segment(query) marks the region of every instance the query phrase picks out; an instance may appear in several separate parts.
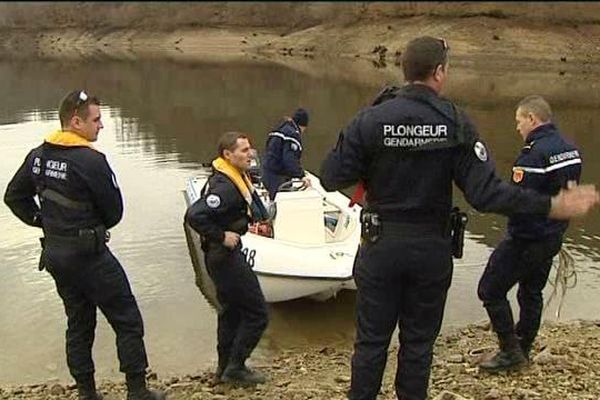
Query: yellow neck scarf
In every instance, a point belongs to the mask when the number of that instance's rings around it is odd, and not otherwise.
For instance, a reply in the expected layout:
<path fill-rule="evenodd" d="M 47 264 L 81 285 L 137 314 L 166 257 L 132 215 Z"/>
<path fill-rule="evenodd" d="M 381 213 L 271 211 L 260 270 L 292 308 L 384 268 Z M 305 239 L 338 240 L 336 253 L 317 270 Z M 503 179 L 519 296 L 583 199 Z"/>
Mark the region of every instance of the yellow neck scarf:
<path fill-rule="evenodd" d="M 46 142 L 57 145 L 69 147 L 86 147 L 93 148 L 90 142 L 86 139 L 80 136 L 74 132 L 70 131 L 57 130 L 57 131 L 50 133 L 45 139 Z"/>
<path fill-rule="evenodd" d="M 246 173 L 241 172 L 236 168 L 228 161 L 221 157 L 217 157 L 212 163 L 213 168 L 218 171 L 226 175 L 234 184 L 240 192 L 248 204 L 252 204 L 252 193 L 254 190 L 254 188 L 249 177 Z"/>

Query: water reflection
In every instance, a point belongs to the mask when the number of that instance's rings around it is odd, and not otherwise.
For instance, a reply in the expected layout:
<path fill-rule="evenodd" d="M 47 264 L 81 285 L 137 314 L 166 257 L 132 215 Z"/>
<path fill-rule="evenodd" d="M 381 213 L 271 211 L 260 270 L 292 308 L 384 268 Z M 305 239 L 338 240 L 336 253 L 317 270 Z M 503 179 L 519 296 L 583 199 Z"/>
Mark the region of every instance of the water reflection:
<path fill-rule="evenodd" d="M 316 172 L 326 151 L 336 142 L 338 132 L 360 108 L 368 104 L 379 88 L 371 84 L 357 83 L 347 77 L 336 79 L 333 74 L 309 73 L 267 64 L 179 64 L 167 61 L 96 61 L 77 64 L 30 60 L 16 63 L 0 63 L 0 92 L 5 95 L 0 99 L 0 169 L 0 189 L 4 188 L 29 149 L 38 144 L 45 133 L 58 128 L 56 108 L 62 95 L 78 86 L 98 94 L 105 103 L 102 110 L 105 127 L 96 146 L 108 156 L 124 193 L 126 210 L 124 220 L 113 232 L 112 248 L 126 268 L 145 319 L 148 349 L 152 366 L 162 375 L 194 372 L 215 359 L 215 316 L 195 287 L 182 228 L 184 180 L 198 164 L 212 158 L 217 137 L 226 130 L 243 130 L 251 134 L 257 147 L 261 150 L 269 130 L 278 119 L 300 105 L 311 111 L 311 123 L 305 139 L 305 166 Z M 0 207 L 0 262 L 3 278 L 0 282 L 0 382 L 31 382 L 54 377 L 67 379 L 64 357 L 64 319 L 62 307 L 49 275 L 37 272 L 37 230 L 23 226 L 2 203 Z M 531 89 L 547 97 L 555 109 L 558 125 L 582 147 L 585 156 L 584 181 L 600 182 L 600 160 L 593 158 L 592 149 L 598 148 L 600 122 L 592 117 L 600 99 L 582 96 L 583 88 L 562 78 L 553 86 L 536 85 L 533 76 L 499 76 L 455 69 L 447 95 L 462 103 L 480 128 L 482 135 L 491 147 L 501 173 L 505 178 L 522 143 L 514 129 L 514 104 Z M 279 349 L 319 343 L 324 345 L 351 342 L 354 332 L 354 294 L 345 292 L 325 305 L 303 300 L 271 306 L 271 323 L 257 356 Z M 503 234 L 505 219 L 471 211 L 470 238 L 477 247 L 474 261 L 457 266 L 446 313 L 445 324 L 457 324 L 485 317 L 475 293 L 475 285 L 487 255 Z M 565 317 L 597 317 L 600 306 L 588 300 L 600 286 L 600 274 L 594 262 L 600 259 L 600 220 L 596 214 L 572 225 L 567 242 L 582 270 L 578 287 L 568 295 L 563 313 Z M 101 317 L 94 351 L 99 376 L 118 376 L 113 333 Z M 456 201 L 466 207 L 460 194 Z"/>

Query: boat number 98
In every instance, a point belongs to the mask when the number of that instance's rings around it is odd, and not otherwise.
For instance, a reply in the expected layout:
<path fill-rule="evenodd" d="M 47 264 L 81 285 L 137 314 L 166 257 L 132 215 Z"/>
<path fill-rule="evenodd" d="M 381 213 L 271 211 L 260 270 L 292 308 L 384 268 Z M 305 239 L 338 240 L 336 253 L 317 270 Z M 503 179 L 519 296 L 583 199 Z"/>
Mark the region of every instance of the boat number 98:
<path fill-rule="evenodd" d="M 255 264 L 255 260 L 256 250 L 254 249 L 250 250 L 247 248 L 243 248 L 242 251 L 247 262 L 250 266 L 252 268 L 253 268 Z"/>

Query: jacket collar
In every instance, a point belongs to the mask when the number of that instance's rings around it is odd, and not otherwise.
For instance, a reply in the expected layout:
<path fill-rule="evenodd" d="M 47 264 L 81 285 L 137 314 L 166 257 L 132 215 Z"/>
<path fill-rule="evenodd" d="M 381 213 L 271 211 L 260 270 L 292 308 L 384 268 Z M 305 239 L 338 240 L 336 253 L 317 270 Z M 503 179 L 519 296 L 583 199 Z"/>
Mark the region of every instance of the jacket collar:
<path fill-rule="evenodd" d="M 91 143 L 86 139 L 78 135 L 77 133 L 70 131 L 57 130 L 53 132 L 46 136 L 45 142 L 56 145 L 68 147 L 88 147 L 93 149 Z"/>
<path fill-rule="evenodd" d="M 544 124 L 539 126 L 532 130 L 528 135 L 525 141 L 526 143 L 530 143 L 541 138 L 552 134 L 556 132 L 556 126 L 551 122 Z"/>
<path fill-rule="evenodd" d="M 420 83 L 407 83 L 403 88 L 405 91 L 410 92 L 418 92 L 426 94 L 432 96 L 439 97 L 438 93 L 433 89 L 427 85 Z"/>
<path fill-rule="evenodd" d="M 221 157 L 217 157 L 212 163 L 213 168 L 217 171 L 221 172 L 231 180 L 234 184 L 240 193 L 244 198 L 249 205 L 252 201 L 252 197 L 251 194 L 254 189 L 249 177 L 246 172 L 241 172 L 225 159 Z"/>

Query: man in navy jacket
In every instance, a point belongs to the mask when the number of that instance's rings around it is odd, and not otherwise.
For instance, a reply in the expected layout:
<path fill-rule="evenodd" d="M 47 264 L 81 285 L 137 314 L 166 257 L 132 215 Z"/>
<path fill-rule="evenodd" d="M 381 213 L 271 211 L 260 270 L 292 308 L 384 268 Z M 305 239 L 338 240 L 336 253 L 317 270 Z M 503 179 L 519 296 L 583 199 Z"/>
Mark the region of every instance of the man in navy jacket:
<path fill-rule="evenodd" d="M 303 179 L 306 185 L 310 185 L 308 178 L 305 178 L 305 174 L 301 164 L 302 146 L 302 135 L 305 131 L 308 125 L 309 118 L 308 113 L 305 109 L 299 108 L 295 112 L 292 118 L 287 118 L 268 135 L 264 157 L 263 172 L 263 182 L 269 193 L 270 199 L 273 200 L 278 189 L 281 184 L 293 178 L 298 178 Z"/>
<path fill-rule="evenodd" d="M 478 293 L 490 318 L 492 326 L 499 338 L 500 350 L 493 358 L 480 364 L 481 369 L 492 372 L 519 367 L 525 364 L 539 328 L 543 306 L 542 291 L 548 278 L 553 258 L 560 250 L 564 233 L 568 226 L 568 221 L 556 220 L 542 214 L 517 214 L 509 216 L 507 235 L 491 255 L 479 284 Z M 512 184 L 535 190 L 541 193 L 553 196 L 572 182 L 579 182 L 582 162 L 578 149 L 563 138 L 551 119 L 552 115 L 550 105 L 541 96 L 528 96 L 519 103 L 516 112 L 517 130 L 523 138 L 525 143 L 513 167 Z M 515 327 L 510 306 L 506 296 L 509 290 L 518 283 L 517 297 L 520 308 L 519 320 Z"/>

